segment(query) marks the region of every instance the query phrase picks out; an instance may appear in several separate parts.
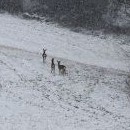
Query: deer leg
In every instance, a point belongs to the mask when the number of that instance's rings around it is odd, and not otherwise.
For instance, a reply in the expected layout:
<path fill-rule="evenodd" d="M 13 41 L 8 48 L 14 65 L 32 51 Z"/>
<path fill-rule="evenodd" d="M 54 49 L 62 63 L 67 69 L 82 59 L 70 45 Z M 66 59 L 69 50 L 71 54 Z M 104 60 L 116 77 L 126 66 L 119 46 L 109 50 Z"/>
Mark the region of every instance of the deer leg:
<path fill-rule="evenodd" d="M 55 67 L 53 70 L 53 71 L 55 75 Z"/>
<path fill-rule="evenodd" d="M 53 70 L 53 74 L 55 75 L 55 67 Z"/>
<path fill-rule="evenodd" d="M 61 74 L 61 70 L 59 68 L 59 76 Z"/>

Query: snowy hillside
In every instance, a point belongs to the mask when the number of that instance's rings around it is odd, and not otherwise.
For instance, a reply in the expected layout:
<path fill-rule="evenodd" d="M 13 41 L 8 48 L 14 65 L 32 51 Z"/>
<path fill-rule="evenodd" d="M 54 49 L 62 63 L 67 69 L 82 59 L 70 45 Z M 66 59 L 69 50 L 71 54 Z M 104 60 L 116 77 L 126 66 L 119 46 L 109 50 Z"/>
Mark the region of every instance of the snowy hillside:
<path fill-rule="evenodd" d="M 123 45 L 121 39 L 117 39 L 111 36 L 105 38 L 89 35 L 80 34 L 72 32 L 66 29 L 61 28 L 54 25 L 25 20 L 5 14 L 0 14 L 0 69 L 0 130 L 117 130 L 115 129 L 122 130 L 130 129 L 130 88 L 126 82 L 128 75 L 130 62 L 129 59 L 129 47 L 127 44 Z M 56 74 L 55 76 L 50 73 L 50 63 L 52 56 L 55 57 L 55 62 L 60 59 L 66 66 L 69 74 L 65 76 L 59 76 L 57 66 L 56 67 Z M 42 62 L 41 52 L 43 47 L 47 48 L 48 55 L 46 63 L 44 65 Z"/>
<path fill-rule="evenodd" d="M 66 29 L 62 29 L 59 27 L 54 27 L 57 25 L 47 25 L 47 24 L 34 21 L 30 21 L 19 19 L 16 16 L 15 18 L 11 16 L 7 15 L 0 14 L 0 22 L 1 20 L 0 29 L 0 43 L 1 45 L 12 46 L 16 48 L 27 50 L 32 52 L 36 52 L 38 53 L 42 52 L 42 48 L 44 47 L 48 49 L 48 54 L 57 57 L 59 57 L 80 62 L 81 63 L 91 64 L 108 68 L 112 68 L 122 70 L 129 71 L 129 65 L 130 63 L 129 58 L 124 50 L 125 49 L 130 52 L 130 46 L 120 44 L 124 41 L 122 40 L 113 38 L 113 36 L 110 36 L 105 39 L 97 37 L 96 37 L 89 35 L 85 35 L 72 32 Z"/>

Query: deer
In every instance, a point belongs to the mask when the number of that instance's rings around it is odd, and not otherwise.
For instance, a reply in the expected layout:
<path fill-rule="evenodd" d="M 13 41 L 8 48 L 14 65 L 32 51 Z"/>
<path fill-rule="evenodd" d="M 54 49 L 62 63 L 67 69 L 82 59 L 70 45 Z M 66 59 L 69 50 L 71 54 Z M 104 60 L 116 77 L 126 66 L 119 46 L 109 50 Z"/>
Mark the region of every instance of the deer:
<path fill-rule="evenodd" d="M 60 74 L 65 75 L 66 73 L 66 66 L 60 64 L 60 61 L 57 61 L 58 65 L 59 72 L 59 76 Z"/>
<path fill-rule="evenodd" d="M 55 75 L 55 69 L 54 58 L 52 58 L 51 63 L 51 73 L 54 73 Z"/>
<path fill-rule="evenodd" d="M 43 55 L 42 53 L 43 60 L 43 64 L 45 61 L 47 56 L 46 51 L 47 50 L 43 48 Z"/>

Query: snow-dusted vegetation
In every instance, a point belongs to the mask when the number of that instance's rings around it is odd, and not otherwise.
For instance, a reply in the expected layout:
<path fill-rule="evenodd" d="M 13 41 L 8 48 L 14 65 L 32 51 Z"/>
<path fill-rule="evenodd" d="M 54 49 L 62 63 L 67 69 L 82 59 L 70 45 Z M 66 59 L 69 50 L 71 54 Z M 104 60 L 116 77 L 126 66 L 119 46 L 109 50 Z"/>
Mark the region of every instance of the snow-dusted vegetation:
<path fill-rule="evenodd" d="M 11 16 L 7 14 L 0 14 L 0 93 L 0 129 L 3 130 L 130 130 L 130 88 L 129 84 L 130 54 L 129 37 L 121 36 L 117 38 L 112 35 L 103 35 L 96 36 L 77 33 L 71 31 L 57 26 L 56 24 L 42 23 L 33 20 L 31 21 Z M 59 75 L 57 64 L 57 60 L 59 60 L 67 67 L 67 75 L 63 76 Z M 55 58 L 56 72 L 55 77 L 51 72 L 51 58 Z M 43 65 L 42 56 L 42 51 L 43 47 L 47 49 L 47 58 L 45 63 Z"/>

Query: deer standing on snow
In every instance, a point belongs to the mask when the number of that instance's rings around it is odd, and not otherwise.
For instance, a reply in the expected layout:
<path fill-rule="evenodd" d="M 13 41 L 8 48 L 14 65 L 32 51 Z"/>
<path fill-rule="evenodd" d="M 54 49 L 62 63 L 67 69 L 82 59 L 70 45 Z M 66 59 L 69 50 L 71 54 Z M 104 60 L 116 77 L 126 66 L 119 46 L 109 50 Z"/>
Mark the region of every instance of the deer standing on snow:
<path fill-rule="evenodd" d="M 59 74 L 65 75 L 66 73 L 66 66 L 60 64 L 60 61 L 57 61 L 58 63 Z"/>
<path fill-rule="evenodd" d="M 55 69 L 54 58 L 52 58 L 51 65 L 51 73 L 55 74 Z"/>
<path fill-rule="evenodd" d="M 43 48 L 43 55 L 42 53 L 43 60 L 43 64 L 45 61 L 47 56 L 46 51 L 47 50 Z"/>

